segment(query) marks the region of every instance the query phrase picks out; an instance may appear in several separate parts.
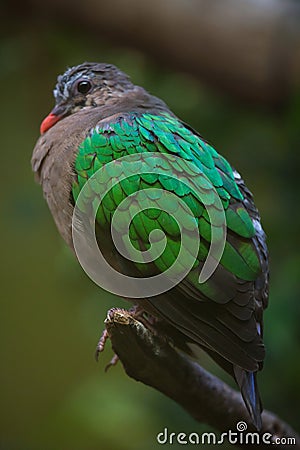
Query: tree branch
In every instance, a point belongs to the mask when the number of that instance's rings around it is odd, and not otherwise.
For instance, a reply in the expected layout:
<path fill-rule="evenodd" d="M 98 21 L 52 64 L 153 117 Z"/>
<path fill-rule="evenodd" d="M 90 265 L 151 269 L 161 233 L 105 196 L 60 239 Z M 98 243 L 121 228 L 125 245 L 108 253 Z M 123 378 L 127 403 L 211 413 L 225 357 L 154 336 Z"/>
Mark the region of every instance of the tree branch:
<path fill-rule="evenodd" d="M 135 319 L 128 311 L 121 309 L 110 309 L 105 321 L 108 334 L 111 340 L 113 349 L 121 361 L 127 374 L 132 378 L 156 389 L 177 402 L 193 417 L 201 423 L 205 423 L 222 432 L 230 430 L 236 431 L 236 424 L 241 421 L 248 422 L 247 431 L 254 431 L 240 394 L 221 381 L 184 355 L 178 352 L 168 343 L 160 337 L 155 335 L 140 322 Z M 277 416 L 270 412 L 264 411 L 262 416 L 263 420 L 263 427 L 260 434 L 271 433 L 273 442 L 276 438 L 289 437 L 294 437 L 298 442 L 291 447 L 295 449 L 300 449 L 300 439 L 297 433 Z M 275 445 L 278 449 L 287 447 L 287 445 Z M 259 444 L 259 449 L 264 445 Z"/>
<path fill-rule="evenodd" d="M 300 68 L 300 6 L 298 2 L 290 0 L 252 0 L 247 2 L 238 0 L 154 0 L 147 2 L 136 0 L 118 0 L 102 1 L 88 0 L 81 2 L 54 0 L 24 0 L 36 16 L 42 19 L 51 17 L 56 22 L 58 18 L 84 32 L 92 32 L 95 40 L 105 37 L 120 44 L 132 46 L 151 56 L 164 65 L 193 74 L 213 86 L 227 91 L 245 100 L 270 104 L 276 104 L 286 101 L 299 84 Z M 14 7 L 13 18 L 17 11 Z"/>

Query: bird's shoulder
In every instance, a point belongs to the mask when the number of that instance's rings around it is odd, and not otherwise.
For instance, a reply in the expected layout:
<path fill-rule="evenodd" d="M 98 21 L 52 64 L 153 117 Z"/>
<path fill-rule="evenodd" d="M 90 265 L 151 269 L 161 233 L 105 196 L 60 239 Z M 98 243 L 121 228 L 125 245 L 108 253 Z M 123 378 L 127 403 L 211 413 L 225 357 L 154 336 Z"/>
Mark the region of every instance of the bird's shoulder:
<path fill-rule="evenodd" d="M 154 152 L 175 156 L 172 170 L 176 172 L 183 172 L 178 165 L 179 158 L 189 163 L 191 174 L 199 174 L 207 178 L 217 190 L 226 208 L 230 199 L 242 200 L 243 196 L 240 191 L 236 182 L 232 168 L 225 158 L 221 155 L 198 134 L 170 112 L 163 109 L 155 109 L 145 112 L 139 106 L 131 111 L 114 113 L 100 120 L 89 132 L 87 138 L 79 145 L 75 168 L 79 176 L 88 177 L 102 165 L 125 156 L 133 154 Z"/>
<path fill-rule="evenodd" d="M 166 110 L 144 111 L 138 108 L 134 110 L 116 113 L 100 120 L 79 147 L 78 154 L 75 163 L 76 180 L 73 186 L 73 194 L 76 199 L 83 186 L 97 171 L 105 166 L 112 177 L 122 176 L 122 180 L 113 188 L 111 193 L 103 200 L 102 211 L 97 218 L 102 225 L 109 224 L 119 203 L 136 191 L 144 190 L 156 209 L 161 209 L 165 200 L 158 194 L 153 195 L 148 189 L 155 188 L 166 190 L 181 198 L 190 209 L 198 224 L 200 235 L 208 245 L 211 240 L 210 218 L 207 212 L 207 205 L 213 204 L 216 192 L 225 213 L 230 239 L 227 240 L 222 262 L 227 269 L 246 279 L 254 279 L 259 271 L 260 266 L 253 238 L 256 232 L 253 219 L 250 214 L 252 205 L 244 196 L 239 186 L 235 172 L 225 158 L 221 155 L 196 132 Z M 150 224 L 159 223 L 165 232 L 177 240 L 179 231 L 172 223 L 169 216 L 162 212 L 159 219 L 156 212 L 148 213 L 144 211 L 142 223 L 138 219 L 134 235 L 145 244 Z M 159 163 L 160 170 L 153 173 L 153 154 L 168 157 Z M 146 162 L 142 167 L 138 155 L 147 155 Z M 124 159 L 129 156 L 135 156 L 128 165 Z M 93 187 L 96 192 L 99 187 L 96 182 Z M 201 198 L 194 192 L 200 189 Z"/>

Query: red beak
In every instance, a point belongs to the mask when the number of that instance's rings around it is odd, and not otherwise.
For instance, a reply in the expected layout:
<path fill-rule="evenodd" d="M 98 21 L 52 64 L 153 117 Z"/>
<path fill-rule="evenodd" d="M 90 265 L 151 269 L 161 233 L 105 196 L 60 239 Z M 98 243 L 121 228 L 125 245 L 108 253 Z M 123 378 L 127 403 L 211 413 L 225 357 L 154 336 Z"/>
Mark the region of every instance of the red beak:
<path fill-rule="evenodd" d="M 49 129 L 57 122 L 60 120 L 60 117 L 52 113 L 50 113 L 42 122 L 40 128 L 40 133 L 42 134 L 46 132 Z"/>
<path fill-rule="evenodd" d="M 56 123 L 63 118 L 66 114 L 66 107 L 62 106 L 55 106 L 48 116 L 42 121 L 40 128 L 40 133 L 43 134 L 48 130 Z"/>

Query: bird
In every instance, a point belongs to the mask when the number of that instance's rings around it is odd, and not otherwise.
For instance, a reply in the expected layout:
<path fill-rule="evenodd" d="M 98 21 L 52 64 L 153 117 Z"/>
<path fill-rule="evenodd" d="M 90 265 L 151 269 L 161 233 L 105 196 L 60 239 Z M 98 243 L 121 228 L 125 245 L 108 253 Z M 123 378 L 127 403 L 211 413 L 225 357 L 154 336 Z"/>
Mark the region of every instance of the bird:
<path fill-rule="evenodd" d="M 41 124 L 40 135 L 34 148 L 31 163 L 37 181 L 41 184 L 43 193 L 60 234 L 73 250 L 72 217 L 80 192 L 98 170 L 129 155 L 156 156 L 165 155 L 169 158 L 163 173 L 140 173 L 137 167 L 132 166 L 131 177 L 121 181 L 103 200 L 96 215 L 96 234 L 97 240 L 110 264 L 128 276 L 149 277 L 163 273 L 178 253 L 180 234 L 175 222 L 161 206 L 159 194 L 151 195 L 152 206 L 134 217 L 130 226 L 130 238 L 136 249 L 142 252 L 150 248 L 149 235 L 155 229 L 162 231 L 170 248 L 154 261 L 144 263 L 131 261 L 115 250 L 110 231 L 114 213 L 122 200 L 137 192 L 155 188 L 174 195 L 192 212 L 201 241 L 198 252 L 190 272 L 168 291 L 152 296 L 133 300 L 145 313 L 154 318 L 158 329 L 180 349 L 189 353 L 192 344 L 207 352 L 216 363 L 234 378 L 239 388 L 254 426 L 260 431 L 262 406 L 257 381 L 257 373 L 262 369 L 265 356 L 265 347 L 263 341 L 263 313 L 268 303 L 269 277 L 268 251 L 259 213 L 254 203 L 253 196 L 237 170 L 193 128 L 175 115 L 163 101 L 131 82 L 129 76 L 112 64 L 87 62 L 69 68 L 59 76 L 54 90 L 55 106 Z M 196 280 L 210 249 L 212 230 L 205 202 L 196 195 L 190 187 L 180 182 L 180 161 L 187 162 L 193 166 L 189 177 L 196 186 L 203 186 L 204 179 L 210 182 L 203 188 L 208 197 L 212 190 L 217 191 L 226 219 L 226 239 L 222 255 L 212 275 L 202 284 Z M 91 188 L 97 196 L 98 185 L 94 183 Z M 167 204 L 172 209 L 174 197 Z"/>

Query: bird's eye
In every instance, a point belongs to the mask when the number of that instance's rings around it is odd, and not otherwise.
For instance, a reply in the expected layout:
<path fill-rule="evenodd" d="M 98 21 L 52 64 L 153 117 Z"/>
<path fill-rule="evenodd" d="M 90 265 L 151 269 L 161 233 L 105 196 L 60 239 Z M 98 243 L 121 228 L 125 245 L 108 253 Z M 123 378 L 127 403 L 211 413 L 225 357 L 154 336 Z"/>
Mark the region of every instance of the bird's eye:
<path fill-rule="evenodd" d="M 76 86 L 77 91 L 82 94 L 86 94 L 91 91 L 92 86 L 91 82 L 87 80 L 82 80 L 78 82 Z"/>

